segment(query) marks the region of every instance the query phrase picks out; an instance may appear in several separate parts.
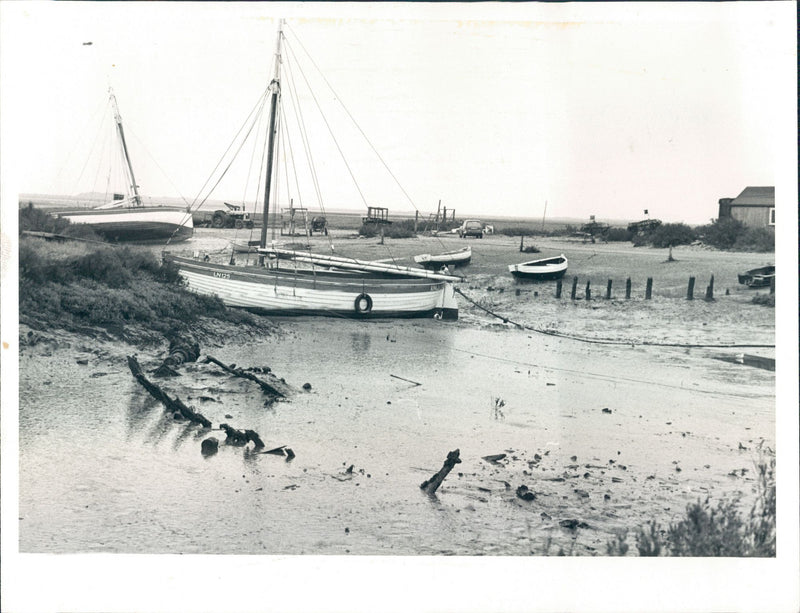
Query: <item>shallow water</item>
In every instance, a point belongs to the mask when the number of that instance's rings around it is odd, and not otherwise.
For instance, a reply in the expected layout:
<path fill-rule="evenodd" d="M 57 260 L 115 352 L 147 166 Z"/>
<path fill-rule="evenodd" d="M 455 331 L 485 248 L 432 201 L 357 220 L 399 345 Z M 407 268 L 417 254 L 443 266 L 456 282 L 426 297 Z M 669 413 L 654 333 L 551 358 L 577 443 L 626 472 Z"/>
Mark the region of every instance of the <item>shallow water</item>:
<path fill-rule="evenodd" d="M 257 345 L 204 348 L 210 355 L 241 367 L 267 366 L 299 390 L 291 399 L 267 407 L 255 383 L 233 379 L 211 363 L 181 366 L 182 377 L 160 383 L 214 422 L 257 431 L 269 448 L 287 444 L 297 456 L 292 460 L 223 444 L 216 456 L 202 457 L 199 442 L 211 435 L 223 440 L 224 434 L 173 420 L 132 378 L 123 357 L 101 358 L 72 349 L 26 351 L 20 363 L 20 548 L 22 552 L 227 553 L 267 554 L 520 555 L 555 553 L 602 554 L 615 529 L 638 526 L 653 518 L 664 524 L 681 517 L 686 504 L 702 497 L 736 497 L 747 511 L 752 502 L 754 450 L 760 439 L 775 447 L 774 373 L 709 359 L 708 352 L 590 345 L 499 327 L 473 327 L 430 320 L 410 322 L 364 322 L 304 318 L 279 320 L 283 332 Z M 462 460 L 433 497 L 422 492 L 418 485 L 439 470 L 449 450 L 459 448 Z M 522 501 L 514 492 L 523 483 L 538 495 L 535 501 Z M 158 365 L 164 354 L 139 355 L 146 370 Z M 588 526 L 573 531 L 558 526 L 562 519 L 577 519 Z M 481 460 L 483 455 L 507 453 L 499 464 Z M 89 357 L 89 365 L 78 365 L 76 357 Z"/>

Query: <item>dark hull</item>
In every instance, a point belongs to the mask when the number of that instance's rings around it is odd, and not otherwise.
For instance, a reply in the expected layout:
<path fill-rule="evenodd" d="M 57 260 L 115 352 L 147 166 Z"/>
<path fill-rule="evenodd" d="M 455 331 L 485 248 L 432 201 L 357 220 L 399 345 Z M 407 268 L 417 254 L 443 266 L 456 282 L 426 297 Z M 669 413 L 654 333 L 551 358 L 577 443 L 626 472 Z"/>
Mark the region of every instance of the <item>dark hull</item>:
<path fill-rule="evenodd" d="M 171 238 L 173 243 L 187 240 L 193 236 L 193 228 L 184 226 L 177 227 L 173 224 L 144 223 L 128 224 L 123 223 L 117 224 L 88 224 L 95 233 L 112 242 L 134 242 L 138 243 L 157 242 L 164 242 Z"/>
<path fill-rule="evenodd" d="M 562 279 L 566 272 L 566 269 L 558 271 L 554 272 L 533 273 L 517 271 L 511 271 L 511 273 L 517 280 L 536 281 L 542 281 Z"/>
<path fill-rule="evenodd" d="M 193 235 L 193 225 L 191 215 L 182 209 L 163 207 L 135 207 L 130 208 L 92 209 L 60 213 L 60 216 L 67 219 L 72 223 L 88 226 L 98 235 L 111 242 L 136 242 L 140 243 L 155 242 L 165 242 L 171 238 L 172 242 L 187 240 Z"/>
<path fill-rule="evenodd" d="M 750 270 L 745 273 L 738 274 L 738 282 L 752 288 L 765 287 L 769 287 L 775 276 L 775 266 L 766 266 Z"/>

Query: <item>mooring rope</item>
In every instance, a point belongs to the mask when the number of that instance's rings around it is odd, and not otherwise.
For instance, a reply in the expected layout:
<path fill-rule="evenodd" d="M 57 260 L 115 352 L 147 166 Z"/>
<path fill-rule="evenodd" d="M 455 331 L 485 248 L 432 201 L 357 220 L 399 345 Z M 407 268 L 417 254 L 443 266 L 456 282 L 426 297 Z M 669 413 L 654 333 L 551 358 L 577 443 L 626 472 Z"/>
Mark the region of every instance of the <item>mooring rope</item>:
<path fill-rule="evenodd" d="M 628 345 L 633 346 L 637 345 L 682 348 L 775 348 L 775 344 L 757 344 L 753 343 L 741 344 L 704 344 L 670 343 L 647 341 L 640 341 L 605 339 L 595 339 L 577 336 L 556 331 L 537 328 L 516 322 L 481 305 L 467 295 L 459 288 L 455 287 L 454 291 L 462 296 L 470 303 L 489 314 L 501 320 L 505 323 L 509 323 L 521 329 L 549 336 L 569 339 L 592 344 L 617 345 Z"/>

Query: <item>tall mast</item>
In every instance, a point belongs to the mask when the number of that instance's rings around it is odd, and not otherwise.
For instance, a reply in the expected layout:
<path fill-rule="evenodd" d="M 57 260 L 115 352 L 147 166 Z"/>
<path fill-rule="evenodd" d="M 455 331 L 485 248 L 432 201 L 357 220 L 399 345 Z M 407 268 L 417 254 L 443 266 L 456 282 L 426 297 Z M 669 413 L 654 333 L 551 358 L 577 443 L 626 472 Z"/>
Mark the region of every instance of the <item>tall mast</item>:
<path fill-rule="evenodd" d="M 282 39 L 283 18 L 279 23 L 278 38 L 276 48 L 274 77 L 270 85 L 272 89 L 268 137 L 268 152 L 264 194 L 263 219 L 260 241 L 260 247 L 264 248 L 266 245 L 269 210 L 269 202 L 270 196 L 276 133 L 275 127 L 277 111 L 278 99 L 280 92 L 281 39 Z"/>
<path fill-rule="evenodd" d="M 120 139 L 123 152 L 125 158 L 132 190 L 134 194 L 134 200 L 137 207 L 143 205 L 139 194 L 130 159 L 128 152 L 121 119 L 116 99 L 113 92 L 109 87 L 109 94 L 113 105 L 117 129 Z"/>

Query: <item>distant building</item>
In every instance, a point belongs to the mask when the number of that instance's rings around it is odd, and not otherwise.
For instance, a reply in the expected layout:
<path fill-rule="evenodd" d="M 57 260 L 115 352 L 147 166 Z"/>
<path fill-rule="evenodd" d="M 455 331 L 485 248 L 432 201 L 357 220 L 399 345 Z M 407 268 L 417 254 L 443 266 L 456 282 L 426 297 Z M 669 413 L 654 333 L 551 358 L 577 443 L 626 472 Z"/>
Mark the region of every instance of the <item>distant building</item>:
<path fill-rule="evenodd" d="M 775 186 L 756 187 L 748 186 L 735 198 L 719 198 L 719 219 L 730 218 L 736 219 L 748 226 L 774 228 L 775 224 Z"/>

